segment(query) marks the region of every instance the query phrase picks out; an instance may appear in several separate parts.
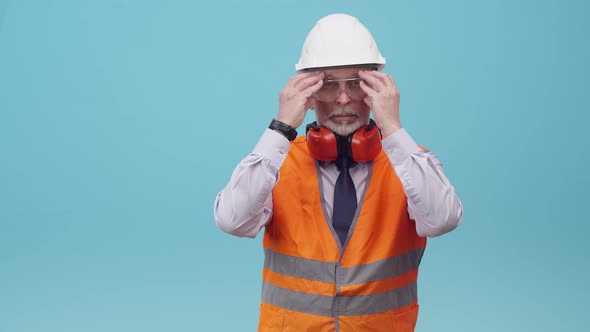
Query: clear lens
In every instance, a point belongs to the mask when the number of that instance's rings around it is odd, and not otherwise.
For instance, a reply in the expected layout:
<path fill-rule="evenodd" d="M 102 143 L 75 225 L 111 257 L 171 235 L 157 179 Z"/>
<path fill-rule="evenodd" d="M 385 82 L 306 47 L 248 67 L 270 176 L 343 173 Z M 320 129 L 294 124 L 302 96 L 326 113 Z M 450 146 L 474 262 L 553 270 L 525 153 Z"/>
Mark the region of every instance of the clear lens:
<path fill-rule="evenodd" d="M 316 92 L 314 97 L 319 100 L 325 102 L 333 102 L 337 100 L 342 92 L 345 92 L 351 100 L 358 101 L 365 99 L 366 95 L 360 86 L 361 78 L 357 76 L 352 77 L 340 79 L 335 79 L 329 78 L 324 80 L 323 84 L 319 91 Z M 341 84 L 342 81 L 345 84 Z"/>

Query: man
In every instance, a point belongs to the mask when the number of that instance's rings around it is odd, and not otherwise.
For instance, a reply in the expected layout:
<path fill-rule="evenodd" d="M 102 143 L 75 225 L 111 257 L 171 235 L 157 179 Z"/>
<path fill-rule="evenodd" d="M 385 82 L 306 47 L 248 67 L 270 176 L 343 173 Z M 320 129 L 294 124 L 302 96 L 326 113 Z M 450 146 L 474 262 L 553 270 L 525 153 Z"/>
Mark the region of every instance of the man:
<path fill-rule="evenodd" d="M 379 71 L 386 64 L 369 32 L 355 17 L 335 13 L 319 20 L 309 34 L 304 44 L 296 75 L 290 78 L 279 96 L 279 111 L 251 154 L 240 162 L 226 187 L 217 196 L 214 209 L 217 226 L 235 236 L 254 238 L 261 229 L 265 228 L 263 245 L 265 256 L 259 331 L 389 331 L 414 331 L 418 310 L 416 283 L 419 263 L 426 245 L 426 237 L 435 237 L 456 229 L 462 218 L 462 205 L 433 153 L 417 145 L 401 125 L 399 114 L 399 93 L 392 77 Z M 317 122 L 307 126 L 307 135 L 294 138 L 309 108 L 315 111 Z"/>

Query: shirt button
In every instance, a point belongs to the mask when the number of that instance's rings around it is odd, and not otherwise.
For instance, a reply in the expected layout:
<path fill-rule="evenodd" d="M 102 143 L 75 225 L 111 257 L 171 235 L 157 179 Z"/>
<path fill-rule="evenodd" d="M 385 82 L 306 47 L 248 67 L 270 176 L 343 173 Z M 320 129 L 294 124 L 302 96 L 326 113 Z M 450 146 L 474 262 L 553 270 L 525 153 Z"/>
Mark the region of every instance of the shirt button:
<path fill-rule="evenodd" d="M 280 148 L 279 152 L 281 153 L 279 154 L 285 154 L 285 149 L 284 148 Z"/>

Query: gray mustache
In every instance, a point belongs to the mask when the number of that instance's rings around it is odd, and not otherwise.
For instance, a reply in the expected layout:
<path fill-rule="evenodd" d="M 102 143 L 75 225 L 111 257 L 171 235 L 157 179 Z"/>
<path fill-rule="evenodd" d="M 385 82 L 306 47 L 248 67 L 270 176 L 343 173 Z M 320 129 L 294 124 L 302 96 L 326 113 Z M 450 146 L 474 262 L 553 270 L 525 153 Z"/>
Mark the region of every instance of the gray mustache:
<path fill-rule="evenodd" d="M 329 118 L 331 118 L 335 116 L 348 115 L 353 115 L 358 117 L 359 115 L 359 113 L 357 112 L 343 112 L 339 113 L 334 113 L 329 116 Z"/>

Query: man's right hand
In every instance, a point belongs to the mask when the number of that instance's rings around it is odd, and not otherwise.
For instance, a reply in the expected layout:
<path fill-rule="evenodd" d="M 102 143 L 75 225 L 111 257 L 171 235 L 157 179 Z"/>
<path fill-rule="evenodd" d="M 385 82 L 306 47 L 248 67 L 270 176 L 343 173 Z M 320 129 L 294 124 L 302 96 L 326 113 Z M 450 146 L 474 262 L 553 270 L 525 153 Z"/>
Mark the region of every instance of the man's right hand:
<path fill-rule="evenodd" d="M 298 128 L 302 123 L 309 108 L 315 107 L 315 99 L 311 96 L 320 89 L 323 83 L 324 73 L 320 71 L 298 74 L 291 77 L 279 95 L 279 111 L 277 120 L 289 125 L 294 128 Z"/>

